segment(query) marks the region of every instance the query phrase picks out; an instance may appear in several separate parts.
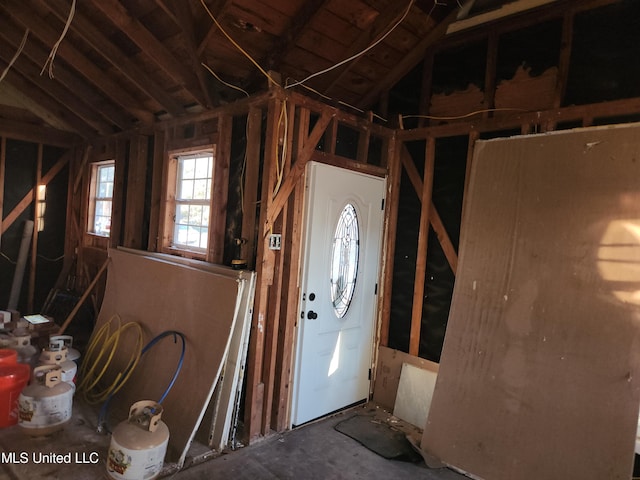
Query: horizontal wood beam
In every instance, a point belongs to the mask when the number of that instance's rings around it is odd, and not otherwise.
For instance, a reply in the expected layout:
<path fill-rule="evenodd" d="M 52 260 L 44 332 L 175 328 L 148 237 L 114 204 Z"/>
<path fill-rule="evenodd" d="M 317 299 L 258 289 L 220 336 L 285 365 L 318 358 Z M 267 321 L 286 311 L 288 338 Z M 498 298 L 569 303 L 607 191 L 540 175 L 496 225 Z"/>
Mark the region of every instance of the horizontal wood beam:
<path fill-rule="evenodd" d="M 41 142 L 47 145 L 63 147 L 67 148 L 79 143 L 82 141 L 82 137 L 70 132 L 59 130 L 44 126 L 37 125 L 25 122 L 18 122 L 11 120 L 0 118 L 0 137 L 36 143 Z"/>

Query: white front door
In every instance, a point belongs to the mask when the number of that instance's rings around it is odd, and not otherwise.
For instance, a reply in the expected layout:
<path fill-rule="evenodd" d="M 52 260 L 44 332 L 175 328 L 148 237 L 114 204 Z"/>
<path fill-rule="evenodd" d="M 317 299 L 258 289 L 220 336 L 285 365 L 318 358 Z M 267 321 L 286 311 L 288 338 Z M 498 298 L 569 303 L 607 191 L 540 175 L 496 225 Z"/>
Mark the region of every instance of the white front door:
<path fill-rule="evenodd" d="M 307 188 L 305 202 L 305 236 L 304 240 L 300 306 L 292 403 L 292 425 L 299 425 L 368 398 L 370 387 L 370 374 L 376 318 L 377 288 L 383 225 L 383 200 L 385 192 L 385 179 L 315 162 L 310 162 L 307 167 Z"/>

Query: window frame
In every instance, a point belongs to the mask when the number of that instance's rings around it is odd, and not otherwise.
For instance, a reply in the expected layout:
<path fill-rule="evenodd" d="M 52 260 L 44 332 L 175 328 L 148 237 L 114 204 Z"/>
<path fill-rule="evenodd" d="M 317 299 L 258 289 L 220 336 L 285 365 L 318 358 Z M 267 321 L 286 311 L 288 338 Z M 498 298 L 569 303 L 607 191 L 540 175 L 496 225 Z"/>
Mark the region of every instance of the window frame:
<path fill-rule="evenodd" d="M 214 206 L 216 199 L 214 195 L 217 177 L 217 167 L 216 144 L 205 145 L 207 146 L 167 151 L 164 186 L 163 191 L 164 199 L 163 204 L 164 212 L 161 217 L 163 222 L 160 227 L 161 239 L 159 250 L 165 253 L 175 254 L 190 258 L 209 260 L 212 243 L 216 241 L 215 234 L 212 228 L 214 216 Z M 190 248 L 185 245 L 177 244 L 174 240 L 174 235 L 178 204 L 182 203 L 177 197 L 179 169 L 179 161 L 181 157 L 188 157 L 205 153 L 211 155 L 212 161 L 210 174 L 209 209 L 207 245 L 205 248 Z M 203 200 L 194 200 L 193 204 L 203 204 Z"/>
<path fill-rule="evenodd" d="M 90 166 L 90 178 L 87 217 L 87 222 L 86 226 L 88 234 L 103 238 L 111 238 L 111 228 L 113 220 L 113 215 L 114 197 L 116 182 L 116 163 L 114 159 L 104 160 L 105 161 L 92 162 Z M 96 219 L 97 203 L 100 201 L 109 201 L 111 204 L 110 225 L 109 232 L 106 234 L 96 230 Z M 100 170 L 105 167 L 113 167 L 113 175 L 111 192 L 111 196 L 102 197 L 98 196 L 99 186 L 100 182 L 99 175 Z"/>

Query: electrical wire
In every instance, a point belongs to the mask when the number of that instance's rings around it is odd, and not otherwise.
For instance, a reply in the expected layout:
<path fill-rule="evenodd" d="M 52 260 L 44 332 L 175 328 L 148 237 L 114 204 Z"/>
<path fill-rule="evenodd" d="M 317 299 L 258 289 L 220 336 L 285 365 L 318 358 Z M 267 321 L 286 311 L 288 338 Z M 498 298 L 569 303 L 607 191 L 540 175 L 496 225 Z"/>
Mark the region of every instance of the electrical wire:
<path fill-rule="evenodd" d="M 0 76 L 0 82 L 2 82 L 6 75 L 17 59 L 23 50 L 27 40 L 30 29 L 26 29 L 21 42 L 16 52 Z"/>
<path fill-rule="evenodd" d="M 247 59 L 256 66 L 263 75 L 265 75 L 270 82 L 276 85 L 280 85 L 277 81 L 272 78 L 272 76 L 259 65 L 256 60 L 253 59 L 250 54 L 243 49 L 224 29 L 213 14 L 209 9 L 204 0 L 200 0 L 200 2 L 207 13 L 213 21 L 217 27 L 223 34 L 240 52 L 244 54 Z"/>
<path fill-rule="evenodd" d="M 62 33 L 61 35 L 54 45 L 49 55 L 44 64 L 40 74 L 41 76 L 47 69 L 50 78 L 53 79 L 54 78 L 53 71 L 53 64 L 57 51 L 65 36 L 69 28 L 73 18 L 75 14 L 76 4 L 76 0 L 72 0 L 72 2 L 69 15 Z"/>
<path fill-rule="evenodd" d="M 339 67 L 363 55 L 380 43 L 402 23 L 408 14 L 415 0 L 410 0 L 410 1 L 404 13 L 398 21 L 382 36 L 377 40 L 361 51 L 341 61 L 334 65 L 320 71 L 314 73 L 301 80 L 289 85 L 285 86 L 285 88 L 291 88 L 300 85 L 317 76 L 321 75 Z"/>
<path fill-rule="evenodd" d="M 416 118 L 421 118 L 433 120 L 453 120 L 471 117 L 472 116 L 483 113 L 505 111 L 512 111 L 523 112 L 527 111 L 526 109 L 516 108 L 493 108 L 489 109 L 484 109 L 471 112 L 466 114 L 454 116 L 441 116 L 421 115 L 417 114 L 413 115 L 401 115 L 401 119 Z"/>
<path fill-rule="evenodd" d="M 250 97 L 250 94 L 246 91 L 240 87 L 227 82 L 222 79 L 208 66 L 204 63 L 200 64 L 211 73 L 218 81 L 231 88 L 239 91 L 243 93 L 248 97 Z"/>

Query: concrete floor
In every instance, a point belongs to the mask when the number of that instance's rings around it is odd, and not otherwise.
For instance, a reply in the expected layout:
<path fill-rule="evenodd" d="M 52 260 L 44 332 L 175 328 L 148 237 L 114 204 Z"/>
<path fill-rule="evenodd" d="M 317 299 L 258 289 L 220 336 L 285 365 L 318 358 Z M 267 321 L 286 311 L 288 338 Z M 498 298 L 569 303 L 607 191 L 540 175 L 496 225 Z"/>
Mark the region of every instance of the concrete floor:
<path fill-rule="evenodd" d="M 282 434 L 275 434 L 250 446 L 221 455 L 210 453 L 201 445 L 194 447 L 193 465 L 176 472 L 170 465 L 163 470 L 162 477 L 179 480 L 218 479 L 251 480 L 318 479 L 417 480 L 464 480 L 468 478 L 446 468 L 428 469 L 423 462 L 413 463 L 385 459 L 333 428 L 339 422 L 356 413 L 389 417 L 387 413 L 369 406 L 356 408 Z M 73 419 L 62 431 L 48 437 L 29 438 L 16 426 L 0 430 L 0 480 L 91 479 L 106 479 L 105 459 L 111 437 L 96 433 L 96 415 L 92 408 L 75 403 Z M 35 462 L 33 452 L 64 455 L 63 462 L 56 464 Z"/>

